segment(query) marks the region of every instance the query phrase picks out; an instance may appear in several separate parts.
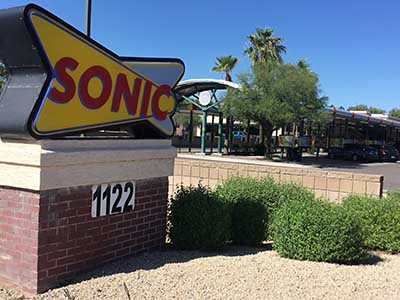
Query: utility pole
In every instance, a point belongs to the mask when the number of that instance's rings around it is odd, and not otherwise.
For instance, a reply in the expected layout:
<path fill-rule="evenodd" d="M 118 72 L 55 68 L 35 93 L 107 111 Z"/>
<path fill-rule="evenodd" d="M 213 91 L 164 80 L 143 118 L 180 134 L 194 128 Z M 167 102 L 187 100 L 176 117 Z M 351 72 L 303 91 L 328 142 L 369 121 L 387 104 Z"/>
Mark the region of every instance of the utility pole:
<path fill-rule="evenodd" d="M 89 38 L 91 35 L 91 22 L 92 4 L 92 0 L 86 0 L 86 34 Z"/>

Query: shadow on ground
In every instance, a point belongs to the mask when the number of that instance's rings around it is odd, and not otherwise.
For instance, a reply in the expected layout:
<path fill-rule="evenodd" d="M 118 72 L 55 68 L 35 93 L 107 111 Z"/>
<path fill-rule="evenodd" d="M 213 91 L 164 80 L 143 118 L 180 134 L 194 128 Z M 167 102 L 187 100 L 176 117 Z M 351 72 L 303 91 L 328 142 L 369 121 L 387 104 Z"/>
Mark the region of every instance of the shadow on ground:
<path fill-rule="evenodd" d="M 373 253 L 371 254 L 370 254 L 364 259 L 356 263 L 349 264 L 352 265 L 375 265 L 383 261 L 384 261 L 381 257 Z"/>
<path fill-rule="evenodd" d="M 130 273 L 141 270 L 151 270 L 159 268 L 167 264 L 182 263 L 201 258 L 220 256 L 227 257 L 234 257 L 250 255 L 272 250 L 272 243 L 266 243 L 257 247 L 248 247 L 231 245 L 224 248 L 223 250 L 215 252 L 197 251 L 182 251 L 174 250 L 170 245 L 166 245 L 162 250 L 158 251 L 146 252 L 140 255 L 129 257 L 106 264 L 95 269 L 84 273 L 72 280 L 64 282 L 68 284 L 78 283 L 87 280 L 100 277 L 108 276 L 121 273 Z M 339 264 L 352 266 L 361 265 L 375 265 L 383 261 L 382 258 L 374 253 L 370 253 L 365 259 L 356 263 L 351 263 Z"/>
<path fill-rule="evenodd" d="M 119 273 L 129 273 L 141 270 L 150 270 L 159 268 L 167 264 L 182 263 L 197 259 L 218 256 L 231 257 L 251 255 L 266 251 L 272 251 L 272 243 L 265 243 L 259 246 L 253 247 L 236 246 L 232 245 L 227 246 L 220 251 L 191 251 L 175 250 L 168 244 L 165 245 L 162 250 L 147 252 L 134 256 L 118 260 L 96 268 L 87 272 L 83 273 L 72 280 L 68 280 L 66 283 L 71 284 L 76 283 L 90 279 L 100 277 L 107 276 Z"/>
<path fill-rule="evenodd" d="M 331 159 L 324 157 L 317 158 L 315 157 L 303 157 L 302 161 L 300 162 L 293 163 L 293 164 L 309 166 L 322 169 L 326 168 L 345 169 L 364 169 L 374 165 L 375 163 L 368 162 L 370 163 L 366 164 L 366 162 L 357 162 L 342 160 L 337 160 Z"/>
<path fill-rule="evenodd" d="M 300 162 L 296 162 L 288 161 L 279 157 L 274 157 L 272 161 L 286 163 L 293 165 L 306 166 L 323 169 L 325 168 L 334 169 L 361 170 L 372 166 L 375 164 L 380 164 L 380 162 L 355 162 L 346 160 L 334 159 L 329 159 L 324 155 L 318 158 L 314 156 L 304 156 Z"/>

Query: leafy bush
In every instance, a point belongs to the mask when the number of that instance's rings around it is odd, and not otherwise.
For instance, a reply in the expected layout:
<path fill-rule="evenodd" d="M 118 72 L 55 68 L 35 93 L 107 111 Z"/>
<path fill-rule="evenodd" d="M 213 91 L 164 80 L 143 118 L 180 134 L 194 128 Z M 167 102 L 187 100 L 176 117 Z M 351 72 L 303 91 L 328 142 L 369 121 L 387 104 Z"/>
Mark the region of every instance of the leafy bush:
<path fill-rule="evenodd" d="M 392 195 L 382 199 L 375 197 L 355 196 L 351 196 L 344 200 L 343 205 L 350 213 L 359 218 L 364 232 L 366 246 L 371 249 L 375 249 L 386 250 L 392 252 L 400 252 L 400 197 L 397 195 Z"/>
<path fill-rule="evenodd" d="M 278 197 L 273 201 L 269 200 L 269 207 L 270 211 L 274 211 L 282 205 L 290 201 L 301 202 L 315 201 L 315 194 L 311 191 L 297 184 L 293 183 L 286 183 L 282 184 L 277 184 L 277 193 L 276 197 Z"/>
<path fill-rule="evenodd" d="M 266 202 L 266 199 L 270 198 L 270 194 L 274 193 L 274 189 L 276 189 L 276 185 L 272 179 L 268 178 L 260 180 L 254 178 L 248 177 L 232 177 L 221 184 L 217 187 L 216 192 L 220 198 L 228 202 L 235 203 L 243 199 L 247 199 L 262 203 Z"/>
<path fill-rule="evenodd" d="M 266 220 L 266 209 L 262 203 L 247 199 L 241 199 L 233 205 L 232 210 L 232 239 L 234 243 L 242 245 L 246 245 L 250 246 L 259 244 L 264 241 L 266 232 L 265 228 Z"/>
<path fill-rule="evenodd" d="M 270 200 L 268 204 L 268 208 L 270 212 L 269 227 L 269 237 L 271 240 L 275 240 L 274 233 L 274 227 L 272 226 L 273 220 L 277 210 L 286 203 L 291 202 L 295 202 L 306 203 L 315 201 L 316 198 L 313 192 L 297 184 L 293 183 L 286 183 L 282 184 L 277 184 L 277 192 L 274 200 Z"/>
<path fill-rule="evenodd" d="M 354 217 L 346 210 L 341 206 L 318 200 L 312 201 L 289 201 L 284 204 L 276 211 L 272 226 L 274 231 L 274 248 L 281 256 L 294 259 L 331 262 L 351 262 L 362 258 L 366 255 L 363 246 L 363 237 L 360 225 Z"/>
<path fill-rule="evenodd" d="M 240 200 L 248 200 L 260 203 L 265 207 L 265 219 L 264 223 L 265 233 L 265 238 L 273 238 L 273 234 L 269 228 L 273 218 L 275 210 L 287 201 L 311 201 L 315 199 L 315 195 L 310 191 L 302 187 L 292 183 L 282 184 L 276 184 L 272 178 L 265 178 L 260 180 L 253 178 L 232 177 L 217 187 L 216 192 L 220 198 L 229 203 L 236 203 Z"/>
<path fill-rule="evenodd" d="M 169 236 L 174 247 L 181 249 L 193 250 L 197 249 L 214 250 L 222 247 L 229 237 L 230 229 L 230 217 L 229 212 L 224 202 L 220 200 L 207 188 L 199 184 L 196 188 L 192 186 L 188 187 L 180 186 L 171 200 L 169 207 L 168 218 L 169 222 L 168 230 Z"/>
<path fill-rule="evenodd" d="M 400 189 L 393 189 L 395 190 L 391 190 L 387 191 L 387 195 L 390 197 L 392 197 L 400 199 Z"/>
<path fill-rule="evenodd" d="M 240 228 L 244 222 L 249 222 L 244 226 L 253 227 L 257 226 L 254 224 L 250 225 L 251 220 L 245 220 L 239 216 L 241 206 L 248 206 L 242 210 L 246 210 L 250 206 L 249 202 L 254 202 L 253 206 L 263 207 L 262 211 L 264 214 L 262 221 L 258 222 L 259 226 L 262 226 L 263 234 L 263 238 L 267 238 L 269 210 L 267 204 L 269 199 L 275 199 L 273 195 L 277 193 L 277 187 L 271 178 L 260 180 L 253 178 L 232 177 L 218 186 L 215 192 L 218 196 L 221 199 L 229 205 L 232 216 L 232 239 L 242 234 L 235 231 L 235 228 Z M 254 237 L 249 237 L 250 240 L 257 240 L 259 236 L 256 232 Z M 244 203 L 237 205 L 242 200 Z M 243 212 L 246 214 L 249 212 Z"/>

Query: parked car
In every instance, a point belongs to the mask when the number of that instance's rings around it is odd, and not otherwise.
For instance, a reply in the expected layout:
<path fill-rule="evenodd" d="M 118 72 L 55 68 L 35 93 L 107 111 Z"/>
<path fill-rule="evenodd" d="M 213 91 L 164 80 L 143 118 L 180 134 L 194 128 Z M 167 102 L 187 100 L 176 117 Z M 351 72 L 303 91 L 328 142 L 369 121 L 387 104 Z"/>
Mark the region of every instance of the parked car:
<path fill-rule="evenodd" d="M 366 161 L 370 162 L 379 161 L 378 149 L 371 146 L 357 145 L 344 145 L 344 148 L 334 147 L 329 148 L 328 153 L 328 157 L 332 159 L 340 158 L 355 161 Z"/>
<path fill-rule="evenodd" d="M 243 141 L 245 140 L 247 136 L 246 132 L 242 131 L 233 131 L 232 134 L 234 139 L 239 139 L 237 140 Z"/>
<path fill-rule="evenodd" d="M 397 162 L 395 161 L 399 160 L 399 151 L 392 145 L 379 145 L 375 146 L 372 146 L 378 150 L 379 159 L 380 161 L 389 162 Z"/>

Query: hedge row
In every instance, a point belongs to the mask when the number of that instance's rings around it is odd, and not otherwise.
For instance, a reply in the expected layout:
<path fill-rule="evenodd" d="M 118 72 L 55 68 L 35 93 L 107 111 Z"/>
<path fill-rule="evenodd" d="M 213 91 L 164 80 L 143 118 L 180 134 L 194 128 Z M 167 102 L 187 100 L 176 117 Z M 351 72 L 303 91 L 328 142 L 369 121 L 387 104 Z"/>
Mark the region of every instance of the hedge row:
<path fill-rule="evenodd" d="M 277 184 L 271 178 L 267 178 L 259 180 L 254 178 L 233 177 L 217 187 L 215 192 L 219 198 L 228 203 L 237 203 L 244 200 L 250 202 L 259 207 L 263 206 L 265 214 L 264 227 L 264 239 L 273 239 L 273 232 L 270 230 L 273 219 L 274 213 L 283 203 L 290 201 L 299 201 L 301 202 L 315 200 L 315 195 L 310 191 L 297 185 L 291 183 L 283 184 Z M 242 222 L 249 222 L 251 221 L 244 218 L 242 218 Z M 237 224 L 238 229 L 245 224 Z M 241 221 L 237 217 L 237 222 Z M 240 211 L 236 213 L 240 215 Z"/>
<path fill-rule="evenodd" d="M 242 245 L 256 245 L 267 239 L 274 241 L 274 249 L 283 257 L 308 260 L 335 262 L 350 262 L 363 258 L 366 254 L 366 249 L 380 249 L 396 252 L 400 251 L 400 197 L 398 193 L 383 199 L 351 196 L 341 204 L 333 204 L 315 197 L 313 193 L 304 188 L 294 184 L 279 184 L 268 178 L 260 180 L 249 178 L 232 178 L 218 186 L 214 192 L 200 185 L 196 187 L 180 187 L 171 201 L 169 212 L 169 236 L 174 246 L 180 249 L 218 249 L 228 241 Z"/>

